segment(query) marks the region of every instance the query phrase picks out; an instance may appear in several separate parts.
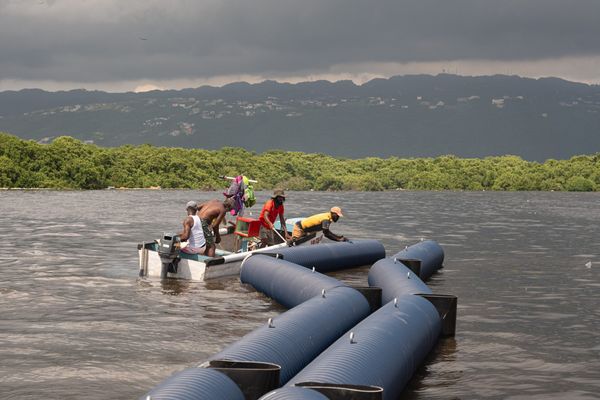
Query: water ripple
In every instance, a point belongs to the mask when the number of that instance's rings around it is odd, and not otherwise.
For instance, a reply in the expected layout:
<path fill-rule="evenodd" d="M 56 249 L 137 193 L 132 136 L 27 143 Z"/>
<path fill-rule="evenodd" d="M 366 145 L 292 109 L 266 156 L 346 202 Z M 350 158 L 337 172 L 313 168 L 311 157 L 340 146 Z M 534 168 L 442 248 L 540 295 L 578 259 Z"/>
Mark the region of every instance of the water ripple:
<path fill-rule="evenodd" d="M 181 227 L 184 204 L 191 199 L 202 201 L 220 196 L 215 192 L 179 191 L 115 191 L 59 192 L 0 192 L 0 350 L 0 389 L 3 399 L 77 399 L 136 398 L 173 372 L 199 363 L 285 310 L 234 278 L 202 283 L 138 279 L 136 244 Z M 458 295 L 457 337 L 442 340 L 403 393 L 403 399 L 587 399 L 600 398 L 600 267 L 600 194 L 555 193 L 399 192 L 379 193 L 338 193 L 290 192 L 285 213 L 291 217 L 321 212 L 330 205 L 341 205 L 348 216 L 335 225 L 335 231 L 353 238 L 374 238 L 381 241 L 390 255 L 426 237 L 439 241 L 445 249 L 445 268 L 428 282 L 435 292 Z M 331 274 L 346 283 L 365 286 L 368 267 Z M 268 192 L 258 192 L 259 203 L 268 197 Z"/>

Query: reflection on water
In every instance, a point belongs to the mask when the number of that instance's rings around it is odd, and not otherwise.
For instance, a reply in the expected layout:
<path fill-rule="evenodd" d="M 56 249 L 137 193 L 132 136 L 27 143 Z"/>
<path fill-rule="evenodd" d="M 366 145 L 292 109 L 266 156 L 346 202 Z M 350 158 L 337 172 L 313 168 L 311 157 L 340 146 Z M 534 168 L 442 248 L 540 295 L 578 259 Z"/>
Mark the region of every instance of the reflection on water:
<path fill-rule="evenodd" d="M 165 279 L 160 282 L 163 294 L 175 296 L 179 295 L 184 294 L 189 291 L 190 288 L 193 287 L 193 283 L 185 280 Z"/>
<path fill-rule="evenodd" d="M 285 310 L 234 277 L 206 282 L 138 279 L 136 243 L 156 238 L 164 231 L 179 231 L 188 199 L 207 200 L 220 194 L 185 191 L 102 191 L 94 192 L 0 192 L 0 392 L 3 399 L 43 398 L 48 399 L 134 399 L 174 372 L 197 364 Z M 404 399 L 478 399 L 482 398 L 585 399 L 600 398 L 600 201 L 599 194 L 549 193 L 470 193 L 432 192 L 336 193 L 290 193 L 285 207 L 288 218 L 315 213 L 334 205 L 342 205 L 346 217 L 335 224 L 335 231 L 351 238 L 373 238 L 381 241 L 390 255 L 423 238 L 435 239 L 445 248 L 445 268 L 427 282 L 435 293 L 457 295 L 459 305 L 456 338 L 442 339 L 403 394 Z M 354 286 L 366 286 L 368 266 L 331 274 Z M 268 193 L 259 193 L 259 200 L 268 198 Z"/>

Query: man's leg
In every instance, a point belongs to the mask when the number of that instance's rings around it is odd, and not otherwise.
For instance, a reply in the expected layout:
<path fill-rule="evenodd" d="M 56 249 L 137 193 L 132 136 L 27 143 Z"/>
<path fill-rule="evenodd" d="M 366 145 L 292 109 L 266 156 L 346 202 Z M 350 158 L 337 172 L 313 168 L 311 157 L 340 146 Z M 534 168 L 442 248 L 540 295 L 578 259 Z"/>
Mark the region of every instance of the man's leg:
<path fill-rule="evenodd" d="M 215 256 L 216 246 L 215 244 L 208 245 L 208 243 L 206 247 L 205 255 L 209 257 L 213 257 Z"/>
<path fill-rule="evenodd" d="M 305 236 L 305 232 L 295 224 L 294 225 L 294 226 L 292 234 L 292 239 L 295 241 Z"/>
<path fill-rule="evenodd" d="M 183 248 L 180 250 L 188 254 L 205 254 L 206 250 L 206 246 L 198 247 L 193 247 L 187 246 Z"/>
<path fill-rule="evenodd" d="M 267 233 L 267 242 L 268 246 L 271 246 L 275 244 L 275 240 L 274 235 L 275 237 L 273 230 L 268 230 Z"/>
<path fill-rule="evenodd" d="M 210 221 L 202 219 L 202 227 L 206 243 L 206 248 L 205 255 L 210 257 L 214 257 L 216 248 L 215 239 L 213 231 L 210 225 Z"/>
<path fill-rule="evenodd" d="M 272 231 L 266 228 L 261 225 L 259 232 L 259 237 L 261 242 L 260 247 L 263 248 L 269 246 L 269 241 L 272 236 Z"/>

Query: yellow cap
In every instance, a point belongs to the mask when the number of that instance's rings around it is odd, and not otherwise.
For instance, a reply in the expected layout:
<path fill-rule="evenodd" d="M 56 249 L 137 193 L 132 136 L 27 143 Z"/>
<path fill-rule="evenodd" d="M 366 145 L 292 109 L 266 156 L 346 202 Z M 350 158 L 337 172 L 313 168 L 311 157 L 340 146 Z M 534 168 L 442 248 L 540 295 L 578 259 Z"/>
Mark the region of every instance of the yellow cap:
<path fill-rule="evenodd" d="M 330 211 L 333 213 L 337 214 L 338 216 L 343 217 L 342 211 L 340 207 L 336 206 L 334 207 L 332 207 Z"/>

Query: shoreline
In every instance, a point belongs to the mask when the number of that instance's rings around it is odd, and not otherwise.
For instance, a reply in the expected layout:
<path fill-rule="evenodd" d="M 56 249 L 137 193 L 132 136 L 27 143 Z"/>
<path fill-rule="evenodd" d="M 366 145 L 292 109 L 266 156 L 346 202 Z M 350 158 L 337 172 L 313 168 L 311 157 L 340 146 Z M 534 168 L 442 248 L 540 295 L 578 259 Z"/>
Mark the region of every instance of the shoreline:
<path fill-rule="evenodd" d="M 491 189 L 477 190 L 453 189 L 412 189 L 396 188 L 398 189 L 376 190 L 316 190 L 312 189 L 308 190 L 301 190 L 285 189 L 286 191 L 295 192 L 337 192 L 341 193 L 354 192 L 369 193 L 367 192 L 379 193 L 403 191 L 412 192 L 471 192 L 475 193 L 484 192 L 513 193 L 519 192 L 548 193 L 554 192 L 561 193 L 598 193 L 600 190 L 583 191 L 567 190 L 495 190 Z M 166 191 L 189 191 L 216 192 L 223 189 L 197 188 L 171 188 L 149 187 L 148 188 L 136 187 L 132 188 L 124 187 L 115 188 L 111 187 L 100 189 L 66 188 L 14 188 L 0 187 L 0 191 L 8 192 L 9 191 L 61 191 L 65 192 L 76 191 Z M 270 191 L 275 188 L 267 188 L 256 191 Z"/>

